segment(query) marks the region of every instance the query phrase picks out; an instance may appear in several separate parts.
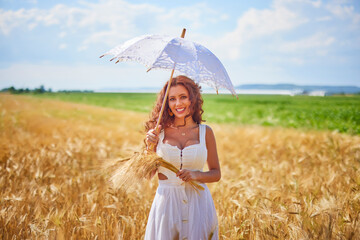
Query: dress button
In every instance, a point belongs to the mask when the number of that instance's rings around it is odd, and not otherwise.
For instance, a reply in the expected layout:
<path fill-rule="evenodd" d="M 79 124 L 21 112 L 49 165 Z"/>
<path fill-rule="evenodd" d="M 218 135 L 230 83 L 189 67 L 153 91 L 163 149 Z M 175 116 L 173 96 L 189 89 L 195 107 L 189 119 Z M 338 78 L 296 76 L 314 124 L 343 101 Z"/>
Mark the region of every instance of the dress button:
<path fill-rule="evenodd" d="M 182 203 L 187 204 L 187 201 L 185 200 L 182 201 L 184 202 Z"/>
<path fill-rule="evenodd" d="M 184 236 L 183 240 L 187 240 L 186 236 L 185 238 Z"/>

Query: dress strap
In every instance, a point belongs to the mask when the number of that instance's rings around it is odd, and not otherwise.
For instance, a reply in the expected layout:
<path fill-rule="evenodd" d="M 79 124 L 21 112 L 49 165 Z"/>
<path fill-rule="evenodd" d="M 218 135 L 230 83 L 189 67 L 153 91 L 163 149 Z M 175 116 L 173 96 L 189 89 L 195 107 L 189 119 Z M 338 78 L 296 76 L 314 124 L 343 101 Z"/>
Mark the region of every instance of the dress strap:
<path fill-rule="evenodd" d="M 163 144 L 164 134 L 164 130 L 161 130 L 160 134 L 159 135 L 159 140 L 156 147 L 156 153 L 158 151 L 159 147 L 159 146 Z"/>
<path fill-rule="evenodd" d="M 164 135 L 165 135 L 164 132 L 165 132 L 164 129 L 162 129 L 159 135 L 159 142 L 163 143 Z"/>
<path fill-rule="evenodd" d="M 199 130 L 200 134 L 199 132 L 200 138 L 200 144 L 206 144 L 206 138 L 205 140 L 206 134 L 206 125 L 200 124 L 199 124 Z"/>

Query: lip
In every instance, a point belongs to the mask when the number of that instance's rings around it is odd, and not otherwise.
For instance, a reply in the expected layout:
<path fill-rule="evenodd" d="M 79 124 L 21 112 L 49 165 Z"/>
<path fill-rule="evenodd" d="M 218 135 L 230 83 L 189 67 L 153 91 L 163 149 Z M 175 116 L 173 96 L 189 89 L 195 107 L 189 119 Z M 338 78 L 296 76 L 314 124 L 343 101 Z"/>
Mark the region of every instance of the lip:
<path fill-rule="evenodd" d="M 186 108 L 185 107 L 183 108 L 179 108 L 175 109 L 177 113 L 179 113 L 180 114 L 185 112 Z"/>

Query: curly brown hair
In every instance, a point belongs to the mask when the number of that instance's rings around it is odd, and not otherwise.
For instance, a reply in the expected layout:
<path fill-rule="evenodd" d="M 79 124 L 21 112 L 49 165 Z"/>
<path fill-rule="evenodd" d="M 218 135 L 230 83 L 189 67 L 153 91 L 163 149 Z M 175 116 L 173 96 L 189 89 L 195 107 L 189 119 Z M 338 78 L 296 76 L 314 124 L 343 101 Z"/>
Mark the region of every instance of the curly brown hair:
<path fill-rule="evenodd" d="M 195 123 L 199 124 L 205 121 L 201 118 L 204 111 L 202 110 L 203 100 L 200 91 L 201 87 L 188 77 L 181 75 L 172 78 L 171 85 L 170 87 L 180 85 L 184 86 L 187 90 L 189 94 L 189 99 L 191 102 L 190 109 L 190 113 L 185 117 L 192 116 Z M 145 130 L 148 131 L 151 129 L 155 128 L 161 109 L 162 104 L 165 94 L 169 82 L 168 80 L 158 95 L 156 100 L 155 105 L 150 116 L 150 118 L 145 124 Z M 175 117 L 170 115 L 168 109 L 169 109 L 168 100 L 167 99 L 160 124 L 163 128 L 168 127 L 174 122 Z"/>

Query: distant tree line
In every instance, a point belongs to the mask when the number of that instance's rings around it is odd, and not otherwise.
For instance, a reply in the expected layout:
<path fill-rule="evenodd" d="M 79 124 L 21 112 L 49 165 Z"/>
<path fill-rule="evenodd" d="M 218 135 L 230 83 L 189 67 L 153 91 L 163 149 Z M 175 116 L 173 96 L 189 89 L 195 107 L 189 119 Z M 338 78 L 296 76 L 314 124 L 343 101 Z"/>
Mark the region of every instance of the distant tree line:
<path fill-rule="evenodd" d="M 47 91 L 43 85 L 42 85 L 38 88 L 33 89 L 25 88 L 26 89 L 22 88 L 16 89 L 15 87 L 11 86 L 12 87 L 2 89 L 1 92 L 9 92 L 13 94 L 30 93 L 39 93 L 52 92 L 52 90 L 50 87 Z"/>
<path fill-rule="evenodd" d="M 42 85 L 38 88 L 31 89 L 27 88 L 22 88 L 16 89 L 15 87 L 11 86 L 12 87 L 2 89 L 1 92 L 8 92 L 12 94 L 32 93 L 39 94 L 47 93 L 51 93 L 53 92 L 51 88 L 47 89 Z M 72 92 L 94 92 L 90 90 L 60 90 L 56 92 L 60 92 L 68 93 Z"/>

